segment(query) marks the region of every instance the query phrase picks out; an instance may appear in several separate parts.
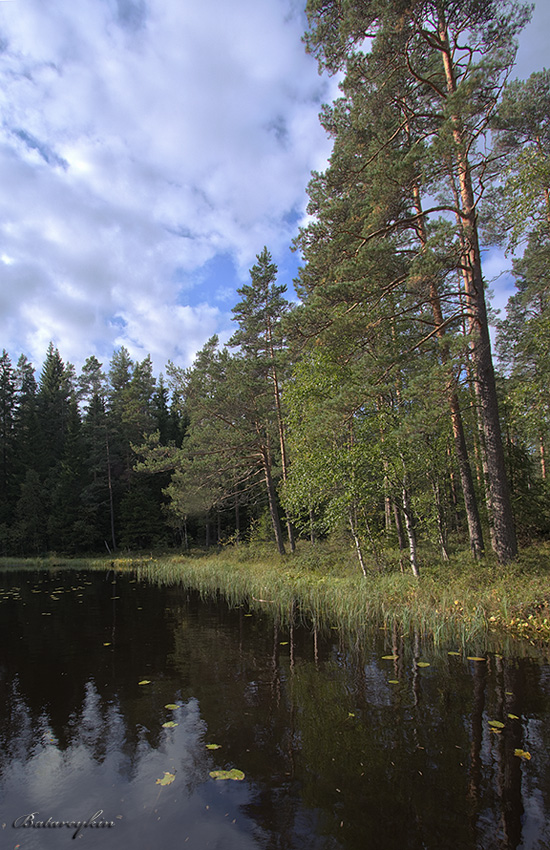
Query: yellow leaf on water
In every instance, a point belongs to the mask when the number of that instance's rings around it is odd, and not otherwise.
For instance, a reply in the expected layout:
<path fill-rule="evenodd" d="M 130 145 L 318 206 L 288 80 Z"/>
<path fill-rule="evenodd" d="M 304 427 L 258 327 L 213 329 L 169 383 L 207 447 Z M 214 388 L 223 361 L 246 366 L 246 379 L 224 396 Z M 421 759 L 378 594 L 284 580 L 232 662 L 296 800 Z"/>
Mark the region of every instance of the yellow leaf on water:
<path fill-rule="evenodd" d="M 505 724 L 499 721 L 495 720 L 489 720 L 488 722 L 491 727 L 499 729 L 503 729 L 505 726 Z"/>
<path fill-rule="evenodd" d="M 175 727 L 179 725 L 177 722 L 172 721 L 168 721 L 163 724 L 162 723 L 163 728 L 171 728 Z"/>
<path fill-rule="evenodd" d="M 213 743 L 209 744 L 206 744 L 206 748 L 210 750 L 215 750 L 222 747 L 221 746 L 221 745 Z"/>
<path fill-rule="evenodd" d="M 450 656 L 460 656 L 461 654 L 460 652 L 452 651 L 448 651 L 447 655 L 448 654 Z"/>
<path fill-rule="evenodd" d="M 213 778 L 217 780 L 224 780 L 228 779 L 241 781 L 245 778 L 245 774 L 240 770 L 234 768 L 230 770 L 219 770 L 211 771 L 209 775 Z"/>
<path fill-rule="evenodd" d="M 280 644 L 281 646 L 288 645 L 289 642 L 287 641 L 281 641 Z"/>
<path fill-rule="evenodd" d="M 109 642 L 105 642 L 104 641 L 103 646 L 109 646 L 112 644 Z"/>
<path fill-rule="evenodd" d="M 399 656 L 395 655 L 384 655 L 386 656 L 382 656 L 382 660 L 397 660 Z"/>
<path fill-rule="evenodd" d="M 518 716 L 514 714 L 509 713 L 508 716 L 510 719 L 514 719 L 514 720 L 518 719 L 519 721 L 519 716 Z"/>
<path fill-rule="evenodd" d="M 467 659 L 470 660 L 474 661 L 485 662 L 486 660 L 487 659 L 483 657 L 471 656 L 467 656 Z"/>
<path fill-rule="evenodd" d="M 172 703 L 165 705 L 165 708 L 171 710 L 175 710 L 180 707 L 176 704 Z"/>
<path fill-rule="evenodd" d="M 514 750 L 514 755 L 524 759 L 529 760 L 531 759 L 531 756 L 529 752 L 523 750 L 518 748 Z"/>
<path fill-rule="evenodd" d="M 392 684 L 397 684 L 400 682 L 397 680 L 389 680 L 389 683 Z"/>
<path fill-rule="evenodd" d="M 150 680 L 146 680 L 144 679 L 137 684 L 141 685 L 145 685 L 151 683 Z"/>
<path fill-rule="evenodd" d="M 156 779 L 156 784 L 158 784 L 164 786 L 171 784 L 174 780 L 175 778 L 175 774 L 172 774 L 168 772 L 165 772 L 163 777 L 160 779 Z"/>
<path fill-rule="evenodd" d="M 427 662 L 417 662 L 417 667 L 427 667 L 431 665 Z"/>

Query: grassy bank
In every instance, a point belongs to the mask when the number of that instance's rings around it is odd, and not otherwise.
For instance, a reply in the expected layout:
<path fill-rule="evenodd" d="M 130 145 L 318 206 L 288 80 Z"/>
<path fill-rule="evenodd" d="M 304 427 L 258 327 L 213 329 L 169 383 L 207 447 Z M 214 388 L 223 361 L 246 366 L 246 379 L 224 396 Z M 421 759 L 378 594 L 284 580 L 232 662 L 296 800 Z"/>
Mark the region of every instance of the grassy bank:
<path fill-rule="evenodd" d="M 550 545 L 546 542 L 526 549 L 515 563 L 504 568 L 489 558 L 476 565 L 466 556 L 457 555 L 449 564 L 427 562 L 419 579 L 399 571 L 372 572 L 366 580 L 361 576 L 353 559 L 328 547 L 302 547 L 294 557 L 273 556 L 269 548 L 229 548 L 212 555 L 135 555 L 124 558 L 64 559 L 54 557 L 21 561 L 4 559 L 0 568 L 70 568 L 132 570 L 145 579 L 168 584 L 182 584 L 200 591 L 205 596 L 220 593 L 231 605 L 246 604 L 251 610 L 268 609 L 285 621 L 297 615 L 319 626 L 334 626 L 355 632 L 370 624 L 392 628 L 395 624 L 405 633 L 419 632 L 437 642 L 453 637 L 465 643 L 491 631 L 504 632 L 536 642 L 550 642 Z"/>

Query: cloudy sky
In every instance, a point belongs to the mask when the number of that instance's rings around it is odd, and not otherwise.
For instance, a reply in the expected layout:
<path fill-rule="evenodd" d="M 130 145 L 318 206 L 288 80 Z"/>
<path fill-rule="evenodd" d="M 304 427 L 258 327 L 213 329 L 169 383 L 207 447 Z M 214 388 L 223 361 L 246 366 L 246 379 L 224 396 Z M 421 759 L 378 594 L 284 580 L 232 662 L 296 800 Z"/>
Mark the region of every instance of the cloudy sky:
<path fill-rule="evenodd" d="M 318 75 L 315 60 L 305 54 L 301 40 L 305 25 L 302 0 L 0 0 L 0 349 L 6 347 L 14 360 L 23 351 L 39 368 L 50 339 L 77 368 L 92 352 L 106 363 L 119 345 L 125 345 L 135 359 L 150 353 L 159 372 L 169 358 L 183 366 L 215 331 L 226 337 L 231 328 L 231 308 L 257 254 L 267 244 L 280 268 L 279 280 L 291 283 L 298 259 L 288 249 L 305 211 L 310 170 L 323 168 L 331 148 L 317 120 L 321 103 L 336 96 L 335 81 Z M 534 19 L 522 37 L 517 73 L 521 78 L 549 63 L 550 1 L 538 0 Z M 508 264 L 494 251 L 487 257 L 486 274 L 492 279 Z M 505 302 L 511 283 L 505 274 L 493 285 L 497 307 Z"/>

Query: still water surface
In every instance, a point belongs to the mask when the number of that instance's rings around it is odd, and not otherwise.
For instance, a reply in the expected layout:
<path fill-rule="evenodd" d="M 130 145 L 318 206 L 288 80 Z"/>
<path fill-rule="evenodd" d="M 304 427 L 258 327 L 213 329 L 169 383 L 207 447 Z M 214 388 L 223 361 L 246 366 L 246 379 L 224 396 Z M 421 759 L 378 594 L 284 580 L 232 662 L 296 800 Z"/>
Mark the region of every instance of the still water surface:
<path fill-rule="evenodd" d="M 229 608 L 222 602 L 203 602 L 183 588 L 154 586 L 137 581 L 135 577 L 72 571 L 48 572 L 0 572 L 0 847 L 27 849 L 72 847 L 73 827 L 13 827 L 35 812 L 34 822 L 84 821 L 100 811 L 97 821 L 115 825 L 82 828 L 77 839 L 92 850 L 176 848 L 186 850 L 296 850 L 517 850 L 550 849 L 550 662 L 547 652 L 515 643 L 499 651 L 451 646 L 436 651 L 378 629 L 351 648 L 335 630 L 319 636 L 304 627 L 282 630 L 269 617 Z M 236 768 L 246 775 L 242 781 L 213 779 L 210 771 Z M 477 654 L 483 661 L 468 660 L 467 654 Z"/>

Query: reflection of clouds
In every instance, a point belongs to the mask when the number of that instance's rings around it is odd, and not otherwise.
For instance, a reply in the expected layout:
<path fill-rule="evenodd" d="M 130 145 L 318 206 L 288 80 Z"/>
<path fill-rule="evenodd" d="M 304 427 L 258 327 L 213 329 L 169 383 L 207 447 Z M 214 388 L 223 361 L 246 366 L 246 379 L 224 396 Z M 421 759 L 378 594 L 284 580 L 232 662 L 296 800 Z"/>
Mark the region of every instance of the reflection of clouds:
<path fill-rule="evenodd" d="M 93 683 L 89 680 L 81 710 L 70 718 L 68 747 L 60 749 L 45 714 L 41 715 L 37 725 L 32 725 L 30 711 L 13 688 L 12 712 L 17 719 L 16 733 L 3 752 L 4 777 L 1 783 L 3 816 L 10 824 L 17 818 L 35 811 L 40 813 L 34 820 L 83 820 L 102 810 L 102 820 L 115 820 L 115 828 L 92 834 L 88 828 L 83 834 L 106 850 L 128 846 L 138 850 L 180 841 L 197 850 L 219 847 L 247 850 L 256 846 L 250 837 L 248 825 L 240 826 L 243 820 L 240 808 L 248 800 L 248 789 L 244 783 L 229 796 L 221 783 L 214 783 L 208 776 L 211 757 L 205 749 L 203 739 L 205 725 L 200 716 L 198 700 L 192 698 L 170 715 L 179 726 L 161 730 L 158 746 L 148 744 L 144 728 L 136 746 L 128 746 L 126 722 L 119 705 L 104 702 Z M 19 841 L 24 836 L 26 848 L 43 848 L 46 834 L 40 829 L 13 832 Z M 177 776 L 170 786 L 162 788 L 156 782 L 167 771 Z M 59 840 L 64 831 L 51 831 Z"/>

